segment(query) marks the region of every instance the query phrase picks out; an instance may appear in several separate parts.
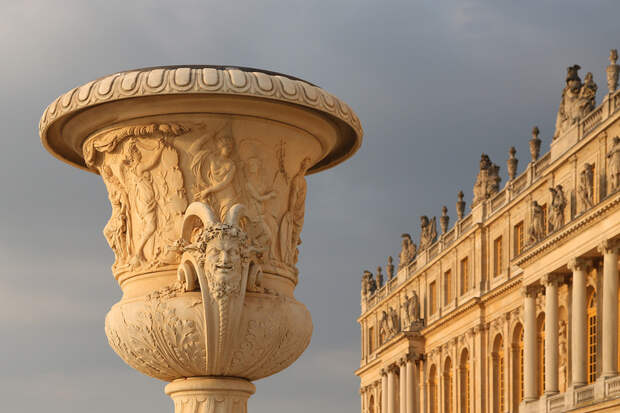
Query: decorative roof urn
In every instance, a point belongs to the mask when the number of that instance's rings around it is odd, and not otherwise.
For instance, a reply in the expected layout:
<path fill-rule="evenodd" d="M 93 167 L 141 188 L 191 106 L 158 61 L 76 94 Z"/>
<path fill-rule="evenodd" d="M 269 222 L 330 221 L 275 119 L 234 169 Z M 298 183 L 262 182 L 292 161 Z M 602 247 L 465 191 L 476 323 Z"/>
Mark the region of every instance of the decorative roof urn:
<path fill-rule="evenodd" d="M 211 411 L 223 413 L 247 412 L 247 398 L 256 391 L 252 381 L 274 374 L 291 365 L 309 345 L 313 327 L 309 311 L 292 295 L 298 280 L 297 260 L 305 209 L 306 175 L 329 168 L 349 158 L 360 146 L 363 132 L 357 116 L 345 103 L 310 83 L 289 76 L 254 69 L 211 66 L 179 66 L 133 70 L 100 78 L 62 95 L 45 110 L 39 128 L 43 145 L 56 157 L 76 167 L 101 175 L 108 191 L 113 213 L 103 232 L 116 257 L 112 270 L 124 294 L 107 315 L 105 329 L 110 345 L 127 364 L 146 375 L 170 382 L 164 391 L 172 397 L 177 413 Z"/>

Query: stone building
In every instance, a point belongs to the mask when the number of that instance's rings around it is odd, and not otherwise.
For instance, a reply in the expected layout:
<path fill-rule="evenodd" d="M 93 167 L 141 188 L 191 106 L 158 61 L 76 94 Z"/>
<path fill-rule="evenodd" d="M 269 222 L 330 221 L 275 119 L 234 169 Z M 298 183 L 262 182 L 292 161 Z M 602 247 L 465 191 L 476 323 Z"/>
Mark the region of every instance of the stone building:
<path fill-rule="evenodd" d="M 595 102 L 597 87 L 590 72 L 581 81 L 577 64 L 568 68 L 567 74 L 550 151 L 540 157 L 539 128 L 532 130 L 529 161 L 520 175 L 513 147 L 507 162 L 508 182 L 500 184 L 499 166 L 482 154 L 471 211 L 466 215 L 462 191 L 456 204 L 457 218 L 451 227 L 445 206 L 436 229 L 436 218 L 421 217 L 420 240 L 412 240 L 410 234 L 403 234 L 396 270 L 390 258 L 379 278 L 367 270 L 362 278 L 361 314 L 358 319 L 361 329 L 360 395 L 362 413 L 421 413 L 570 412 L 620 411 L 620 390 L 618 334 L 618 252 L 620 231 L 620 91 L 616 91 L 618 79 L 617 53 L 612 50 L 606 74 L 609 92 Z"/>

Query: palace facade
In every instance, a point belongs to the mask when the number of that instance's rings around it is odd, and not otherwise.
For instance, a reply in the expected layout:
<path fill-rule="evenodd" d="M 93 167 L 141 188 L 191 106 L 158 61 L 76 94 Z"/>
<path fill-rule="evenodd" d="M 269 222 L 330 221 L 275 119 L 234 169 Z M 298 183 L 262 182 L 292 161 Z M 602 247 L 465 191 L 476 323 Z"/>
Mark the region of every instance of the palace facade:
<path fill-rule="evenodd" d="M 508 182 L 501 184 L 498 165 L 482 154 L 470 212 L 466 215 L 462 192 L 456 204 L 457 220 L 451 227 L 445 206 L 439 219 L 421 216 L 421 233 L 417 246 L 409 234 L 402 234 L 402 248 L 398 258 L 372 273 L 366 270 L 362 278 L 361 314 L 358 319 L 361 329 L 360 395 L 362 413 L 428 413 L 565 412 L 620 411 L 619 341 L 618 326 L 619 288 L 618 253 L 620 233 L 620 91 L 616 91 L 618 80 L 617 53 L 613 49 L 606 72 L 608 92 L 596 103 L 597 87 L 590 72 L 581 80 L 577 64 L 568 68 L 550 151 L 540 157 L 539 131 L 535 126 L 530 143 L 530 160 L 521 174 L 517 174 L 516 152 L 511 148 L 507 162 Z"/>

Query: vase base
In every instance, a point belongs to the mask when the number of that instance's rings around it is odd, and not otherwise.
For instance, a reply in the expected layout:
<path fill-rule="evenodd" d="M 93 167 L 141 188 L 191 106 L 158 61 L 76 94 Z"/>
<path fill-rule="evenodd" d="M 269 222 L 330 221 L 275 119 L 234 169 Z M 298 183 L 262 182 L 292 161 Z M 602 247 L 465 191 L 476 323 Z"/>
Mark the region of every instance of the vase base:
<path fill-rule="evenodd" d="M 165 386 L 165 393 L 173 399 L 175 409 L 175 413 L 247 413 L 247 400 L 255 391 L 255 387 L 251 382 L 244 379 L 228 377 L 193 377 L 175 380 Z"/>

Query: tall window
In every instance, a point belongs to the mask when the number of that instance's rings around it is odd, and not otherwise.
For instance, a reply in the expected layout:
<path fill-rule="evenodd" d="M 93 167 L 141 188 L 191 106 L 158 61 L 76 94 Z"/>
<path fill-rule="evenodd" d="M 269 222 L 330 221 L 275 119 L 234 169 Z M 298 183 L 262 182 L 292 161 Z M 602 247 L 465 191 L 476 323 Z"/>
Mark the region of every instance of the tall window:
<path fill-rule="evenodd" d="M 464 350 L 461 357 L 461 369 L 460 367 L 461 376 L 460 380 L 461 386 L 460 392 L 461 406 L 461 413 L 470 413 L 470 373 L 469 358 L 468 351 Z"/>
<path fill-rule="evenodd" d="M 369 401 L 369 407 L 368 411 L 369 413 L 373 413 L 375 412 L 374 405 L 374 397 L 375 396 L 371 395 Z"/>
<path fill-rule="evenodd" d="M 514 254 L 515 256 L 520 255 L 523 250 L 524 244 L 524 226 L 523 221 L 522 221 L 517 224 L 514 227 L 513 234 L 514 232 Z"/>
<path fill-rule="evenodd" d="M 596 300 L 596 292 L 592 290 L 587 302 L 587 318 L 588 340 L 588 383 L 593 383 L 596 379 L 597 355 L 597 323 Z"/>
<path fill-rule="evenodd" d="M 444 394 L 445 398 L 444 401 L 444 409 L 445 413 L 453 413 L 453 398 L 454 394 L 453 389 L 453 378 L 451 362 L 450 358 L 447 358 L 444 365 Z"/>
<path fill-rule="evenodd" d="M 524 330 L 525 329 L 521 328 L 519 339 L 518 347 L 519 361 L 519 398 L 518 396 L 519 403 L 523 401 L 524 395 Z"/>
<path fill-rule="evenodd" d="M 538 370 L 539 374 L 538 381 L 538 391 L 539 397 L 543 395 L 545 390 L 545 318 L 544 314 L 540 314 L 538 322 L 538 358 L 539 366 Z"/>
<path fill-rule="evenodd" d="M 512 404 L 513 402 L 512 411 L 518 412 L 519 406 L 523 399 L 523 328 L 521 324 L 518 324 L 513 331 L 512 342 L 512 362 L 513 366 L 512 373 Z"/>
<path fill-rule="evenodd" d="M 437 310 L 437 293 L 436 282 L 434 281 L 430 283 L 429 288 L 429 300 L 430 314 L 434 314 Z"/>
<path fill-rule="evenodd" d="M 493 274 L 496 277 L 500 275 L 502 271 L 503 264 L 502 243 L 502 237 L 500 236 L 496 238 L 493 244 L 494 269 Z"/>
<path fill-rule="evenodd" d="M 469 290 L 471 284 L 469 272 L 469 268 L 468 257 L 464 257 L 460 262 L 461 284 L 461 294 L 463 294 Z"/>
<path fill-rule="evenodd" d="M 368 330 L 368 348 L 369 354 L 372 354 L 374 351 L 375 345 L 374 347 L 375 342 L 374 333 L 374 327 L 370 327 Z"/>
<path fill-rule="evenodd" d="M 429 377 L 429 409 L 430 413 L 437 413 L 437 403 L 438 399 L 437 384 L 437 370 L 435 365 L 433 365 L 430 370 Z"/>
<path fill-rule="evenodd" d="M 444 304 L 449 304 L 452 300 L 453 299 L 452 294 L 452 277 L 451 270 L 447 270 L 444 274 Z"/>

